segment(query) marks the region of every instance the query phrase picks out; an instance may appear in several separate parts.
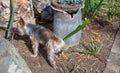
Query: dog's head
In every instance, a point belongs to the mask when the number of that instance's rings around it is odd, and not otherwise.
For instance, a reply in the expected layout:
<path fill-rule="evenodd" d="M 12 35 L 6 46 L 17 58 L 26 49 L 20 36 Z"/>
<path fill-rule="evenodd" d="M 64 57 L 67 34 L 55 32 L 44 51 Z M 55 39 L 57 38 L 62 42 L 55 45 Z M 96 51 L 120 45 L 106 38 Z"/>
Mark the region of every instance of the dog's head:
<path fill-rule="evenodd" d="M 27 31 L 26 24 L 23 18 L 20 18 L 19 24 L 17 24 L 17 28 L 19 36 L 20 35 L 25 35 Z"/>

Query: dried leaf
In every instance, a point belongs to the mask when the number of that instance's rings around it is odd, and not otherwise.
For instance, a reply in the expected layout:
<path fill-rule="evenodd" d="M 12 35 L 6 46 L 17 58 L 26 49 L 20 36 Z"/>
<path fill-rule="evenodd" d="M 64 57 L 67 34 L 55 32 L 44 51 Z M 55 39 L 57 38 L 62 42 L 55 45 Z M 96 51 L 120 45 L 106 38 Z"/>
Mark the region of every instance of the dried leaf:
<path fill-rule="evenodd" d="M 91 32 L 92 34 L 96 35 L 100 34 L 98 32 L 92 31 Z"/>

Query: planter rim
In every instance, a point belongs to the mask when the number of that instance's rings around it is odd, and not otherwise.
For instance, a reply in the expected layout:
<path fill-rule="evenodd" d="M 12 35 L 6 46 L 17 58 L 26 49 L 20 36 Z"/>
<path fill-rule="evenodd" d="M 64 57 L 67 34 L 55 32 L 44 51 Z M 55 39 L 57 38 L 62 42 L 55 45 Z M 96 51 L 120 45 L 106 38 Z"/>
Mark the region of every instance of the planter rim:
<path fill-rule="evenodd" d="M 63 10 L 69 13 L 75 12 L 79 10 L 81 7 L 82 9 L 82 4 L 81 3 L 77 4 L 70 5 L 66 4 L 61 4 L 57 3 L 57 0 L 51 0 L 51 5 L 56 8 L 62 10 Z"/>

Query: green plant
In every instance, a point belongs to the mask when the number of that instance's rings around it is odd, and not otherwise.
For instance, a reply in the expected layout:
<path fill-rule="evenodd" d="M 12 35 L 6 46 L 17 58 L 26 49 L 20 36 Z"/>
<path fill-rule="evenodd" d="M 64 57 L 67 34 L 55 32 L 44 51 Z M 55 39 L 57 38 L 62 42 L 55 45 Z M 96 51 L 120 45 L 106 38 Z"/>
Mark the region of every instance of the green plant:
<path fill-rule="evenodd" d="M 95 16 L 96 15 L 101 16 L 107 14 L 109 19 L 111 16 L 120 16 L 120 0 L 85 0 L 85 6 L 82 10 L 83 16 L 83 18 L 86 17 L 90 18 Z"/>
<path fill-rule="evenodd" d="M 8 25 L 8 29 L 5 35 L 6 35 L 5 38 L 10 39 L 11 34 L 11 30 L 13 26 L 14 19 L 14 15 L 15 9 L 14 0 L 10 0 L 11 9 L 10 20 Z"/>
<path fill-rule="evenodd" d="M 93 73 L 92 68 L 91 69 L 85 68 L 86 69 L 82 69 L 81 72 L 82 73 Z"/>
<path fill-rule="evenodd" d="M 81 24 L 83 25 L 80 25 L 73 31 L 66 36 L 65 36 L 63 40 L 66 40 L 81 30 L 84 29 L 89 22 L 88 18 L 87 20 L 86 20 Z"/>
<path fill-rule="evenodd" d="M 83 17 L 88 17 L 88 18 L 92 17 L 97 13 L 95 12 L 99 11 L 100 7 L 103 5 L 104 1 L 105 0 L 85 0 L 85 7 L 82 9 Z"/>
<path fill-rule="evenodd" d="M 63 67 L 64 73 L 75 73 L 77 71 L 78 67 L 79 66 L 75 64 L 71 70 L 69 72 L 68 66 L 64 64 Z"/>
<path fill-rule="evenodd" d="M 95 55 L 99 53 L 99 52 L 102 47 L 102 44 L 100 47 L 96 46 L 95 45 L 93 39 L 90 44 L 91 48 L 92 48 L 91 55 Z"/>
<path fill-rule="evenodd" d="M 108 7 L 108 8 L 109 9 L 107 13 L 109 20 L 111 16 L 120 16 L 120 0 L 119 2 L 115 1 L 111 1 L 113 2 L 109 2 Z"/>
<path fill-rule="evenodd" d="M 78 51 L 81 53 L 88 55 L 90 54 L 91 56 L 91 52 L 88 50 L 82 50 L 77 48 L 77 52 Z"/>
<path fill-rule="evenodd" d="M 96 53 L 97 55 L 102 47 L 102 45 L 99 47 L 95 45 L 93 39 L 90 44 L 91 50 L 82 50 L 77 48 L 78 51 L 85 54 L 89 55 L 93 55 L 96 56 Z"/>

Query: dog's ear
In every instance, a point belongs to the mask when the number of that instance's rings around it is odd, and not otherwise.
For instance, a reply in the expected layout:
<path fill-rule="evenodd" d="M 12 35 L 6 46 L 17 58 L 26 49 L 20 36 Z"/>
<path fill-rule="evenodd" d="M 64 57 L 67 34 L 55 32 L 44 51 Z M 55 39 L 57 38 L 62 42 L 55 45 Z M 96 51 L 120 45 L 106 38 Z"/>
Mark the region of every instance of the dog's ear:
<path fill-rule="evenodd" d="M 20 19 L 19 23 L 21 27 L 24 27 L 25 26 L 25 22 L 23 18 L 20 18 Z"/>

